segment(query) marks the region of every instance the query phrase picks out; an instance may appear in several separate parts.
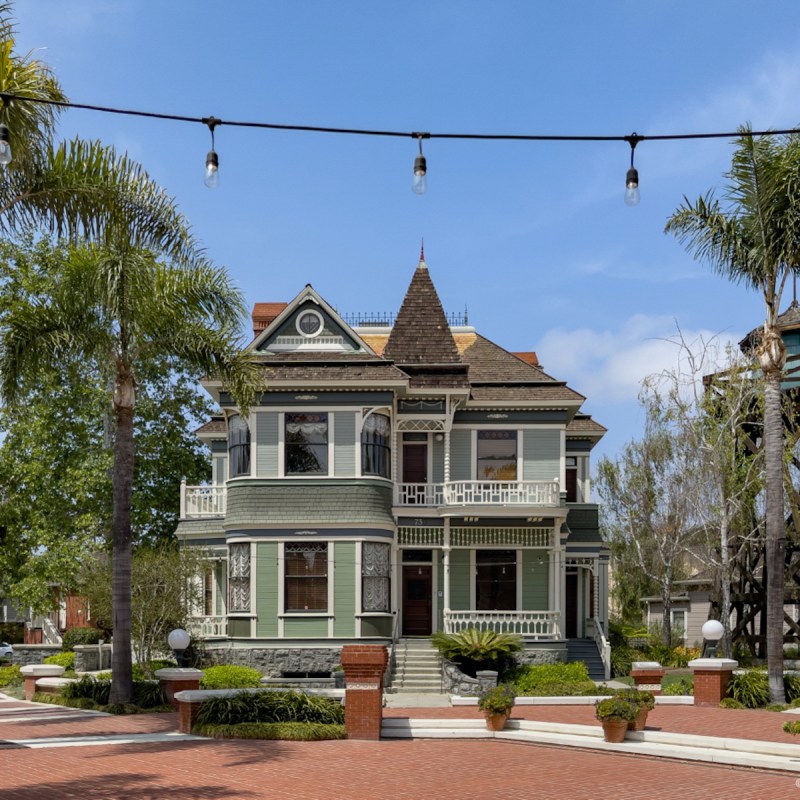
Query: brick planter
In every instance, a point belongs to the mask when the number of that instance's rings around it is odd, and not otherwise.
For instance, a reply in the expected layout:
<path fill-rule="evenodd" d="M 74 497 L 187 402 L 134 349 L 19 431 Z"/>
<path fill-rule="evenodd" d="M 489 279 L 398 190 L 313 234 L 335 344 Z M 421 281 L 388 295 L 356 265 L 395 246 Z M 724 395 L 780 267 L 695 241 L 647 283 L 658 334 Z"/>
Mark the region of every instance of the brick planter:
<path fill-rule="evenodd" d="M 661 682 L 665 673 L 665 669 L 657 662 L 633 662 L 631 668 L 630 675 L 634 680 L 637 689 L 644 691 L 649 691 L 656 695 L 661 695 L 662 691 Z"/>
<path fill-rule="evenodd" d="M 60 678 L 65 670 L 64 667 L 56 665 L 26 665 L 20 669 L 24 679 L 24 695 L 25 699 L 30 701 L 36 691 L 36 683 L 39 678 Z"/>
<path fill-rule="evenodd" d="M 689 662 L 688 666 L 692 669 L 694 678 L 694 705 L 699 706 L 717 706 L 726 695 L 727 688 L 733 672 L 738 666 L 738 662 L 732 659 L 718 658 L 700 658 Z"/>
<path fill-rule="evenodd" d="M 374 740 L 380 739 L 382 718 L 383 690 L 383 678 L 388 662 L 388 652 L 386 647 L 381 645 L 347 645 L 342 648 L 341 661 L 345 674 L 346 687 L 345 700 L 345 723 L 348 738 Z"/>
<path fill-rule="evenodd" d="M 155 675 L 159 680 L 163 687 L 168 701 L 175 709 L 179 709 L 179 703 L 175 696 L 176 692 L 198 690 L 203 676 L 203 671 L 191 668 L 164 668 L 156 671 Z"/>

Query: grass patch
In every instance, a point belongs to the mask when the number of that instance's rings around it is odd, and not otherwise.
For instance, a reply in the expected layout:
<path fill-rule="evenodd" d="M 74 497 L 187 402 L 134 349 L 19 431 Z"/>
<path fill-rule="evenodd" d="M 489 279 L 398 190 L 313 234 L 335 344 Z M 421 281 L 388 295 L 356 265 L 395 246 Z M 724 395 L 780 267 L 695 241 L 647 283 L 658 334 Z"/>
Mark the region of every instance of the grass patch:
<path fill-rule="evenodd" d="M 329 724 L 286 722 L 274 723 L 242 723 L 230 725 L 211 724 L 199 725 L 193 729 L 193 733 L 214 738 L 222 738 L 305 741 L 317 741 L 347 738 L 344 724 Z"/>
<path fill-rule="evenodd" d="M 33 697 L 33 702 L 85 710 L 90 710 L 117 715 L 152 713 L 165 713 L 174 711 L 171 705 L 167 704 L 147 708 L 134 704 L 100 704 L 88 697 L 69 697 L 59 694 L 36 692 Z"/>

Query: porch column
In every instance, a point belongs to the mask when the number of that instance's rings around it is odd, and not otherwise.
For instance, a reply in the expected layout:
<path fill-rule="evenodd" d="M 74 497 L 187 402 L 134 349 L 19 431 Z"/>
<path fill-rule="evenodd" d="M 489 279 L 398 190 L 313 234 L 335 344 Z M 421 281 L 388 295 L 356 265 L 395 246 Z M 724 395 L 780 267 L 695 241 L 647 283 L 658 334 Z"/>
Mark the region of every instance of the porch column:
<path fill-rule="evenodd" d="M 391 474 L 393 481 L 393 503 L 397 503 L 399 499 L 398 485 L 401 481 L 398 472 L 398 441 L 402 438 L 398 431 L 393 425 L 392 435 L 391 460 Z"/>
<path fill-rule="evenodd" d="M 444 483 L 447 484 L 450 482 L 450 432 L 449 428 L 444 431 L 444 457 L 443 461 Z"/>
<path fill-rule="evenodd" d="M 593 598 L 592 619 L 599 619 L 599 577 L 598 560 L 594 559 L 592 563 L 591 573 L 593 584 Z"/>
<path fill-rule="evenodd" d="M 444 620 L 446 625 L 446 616 L 450 609 L 450 517 L 444 518 L 443 547 L 442 551 L 443 557 L 443 606 Z"/>

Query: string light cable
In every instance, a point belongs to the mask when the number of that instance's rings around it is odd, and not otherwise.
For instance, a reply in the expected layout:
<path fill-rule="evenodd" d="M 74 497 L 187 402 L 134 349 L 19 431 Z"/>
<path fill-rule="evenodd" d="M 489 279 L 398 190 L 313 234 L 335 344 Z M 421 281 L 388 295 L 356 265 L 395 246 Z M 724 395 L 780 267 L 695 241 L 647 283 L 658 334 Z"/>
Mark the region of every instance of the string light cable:
<path fill-rule="evenodd" d="M 219 158 L 214 148 L 214 130 L 221 126 L 297 132 L 417 139 L 419 152 L 414 161 L 414 179 L 412 188 L 415 193 L 422 194 L 427 190 L 427 163 L 422 151 L 422 139 L 539 142 L 626 142 L 631 147 L 631 163 L 626 175 L 625 203 L 634 206 L 639 203 L 639 176 L 634 164 L 634 152 L 637 145 L 642 142 L 718 139 L 730 139 L 743 136 L 754 137 L 787 135 L 800 133 L 800 128 L 711 132 L 697 132 L 642 135 L 635 133 L 624 135 L 530 134 L 435 132 L 403 131 L 292 124 L 237 120 L 225 120 L 211 116 L 200 117 L 29 97 L 0 91 L 0 99 L 6 107 L 13 101 L 36 103 L 51 106 L 168 121 L 200 124 L 209 128 L 212 147 L 206 158 L 206 171 L 204 182 L 212 189 L 218 185 Z M 6 125 L 0 127 L 0 164 L 9 162 L 11 157 Z"/>

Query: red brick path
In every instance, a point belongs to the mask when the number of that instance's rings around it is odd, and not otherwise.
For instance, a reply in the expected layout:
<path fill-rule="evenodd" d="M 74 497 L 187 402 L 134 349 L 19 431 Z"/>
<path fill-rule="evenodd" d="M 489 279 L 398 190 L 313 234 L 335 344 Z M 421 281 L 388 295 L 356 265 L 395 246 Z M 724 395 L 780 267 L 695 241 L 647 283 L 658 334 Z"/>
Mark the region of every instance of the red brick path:
<path fill-rule="evenodd" d="M 475 800 L 487 798 L 580 800 L 608 796 L 623 800 L 749 800 L 800 800 L 795 775 L 543 746 L 485 740 L 349 741 L 319 743 L 214 741 L 36 749 L 0 748 L 0 799 L 5 800 L 219 800 L 225 799 L 362 800 L 421 798 Z M 655 728 L 794 741 L 778 730 L 788 715 L 672 706 L 656 708 L 652 716 Z M 176 714 L 117 717 L 89 717 L 16 723 L 0 721 L 0 739 L 175 731 Z M 517 706 L 512 716 L 594 724 L 592 706 Z M 477 718 L 477 708 L 459 707 L 451 709 L 385 709 L 387 716 Z"/>

